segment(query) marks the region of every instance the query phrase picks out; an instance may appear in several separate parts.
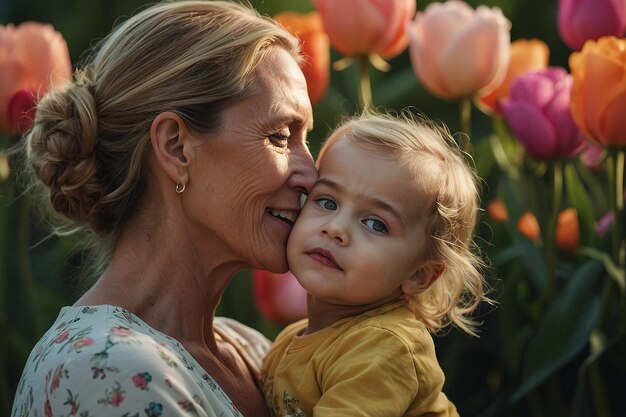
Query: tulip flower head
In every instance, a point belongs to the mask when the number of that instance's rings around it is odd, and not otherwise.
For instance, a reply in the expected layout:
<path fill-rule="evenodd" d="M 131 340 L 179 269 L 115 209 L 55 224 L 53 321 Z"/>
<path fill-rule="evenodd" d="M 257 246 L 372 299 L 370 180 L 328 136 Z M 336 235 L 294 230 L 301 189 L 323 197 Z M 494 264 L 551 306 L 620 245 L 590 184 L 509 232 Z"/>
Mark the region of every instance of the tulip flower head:
<path fill-rule="evenodd" d="M 478 93 L 486 94 L 501 84 L 506 73 L 510 55 L 510 23 L 498 7 L 490 8 L 480 5 L 475 11 L 467 3 L 457 0 L 450 0 L 443 3 L 430 3 L 424 11 L 417 14 L 413 22 L 408 26 L 409 46 L 411 62 L 417 77 L 428 90 L 437 97 L 450 100 L 473 96 Z"/>
<path fill-rule="evenodd" d="M 273 17 L 281 25 L 300 39 L 302 51 L 303 59 L 300 66 L 307 81 L 308 92 L 312 104 L 319 102 L 324 96 L 328 88 L 330 77 L 330 49 L 328 37 L 324 31 L 320 14 L 317 12 L 313 12 L 306 14 L 301 14 L 294 12 L 283 12 Z"/>
<path fill-rule="evenodd" d="M 541 237 L 541 230 L 537 218 L 530 212 L 526 210 L 519 218 L 517 222 L 517 227 L 520 232 L 531 241 L 536 242 L 540 241 Z"/>
<path fill-rule="evenodd" d="M 373 54 L 386 58 L 392 58 L 401 53 L 407 46 L 405 27 L 415 14 L 417 0 L 311 0 L 321 14 L 324 28 L 330 40 L 330 44 L 339 52 L 347 56 L 362 54 L 368 55 Z"/>
<path fill-rule="evenodd" d="M 626 39 L 619 39 L 612 36 L 607 36 L 594 41 L 590 40 L 585 43 L 581 51 L 572 53 L 569 59 L 569 64 L 573 79 L 571 102 L 571 113 L 576 124 L 587 135 L 587 139 L 603 147 L 621 147 L 626 146 L 626 119 L 624 111 L 626 107 Z"/>
<path fill-rule="evenodd" d="M 306 317 L 307 301 L 307 293 L 300 285 L 294 276 L 289 272 L 282 274 L 275 274 L 267 271 L 257 270 L 253 270 L 253 281 L 256 305 L 264 318 L 274 323 L 281 325 L 285 325 Z"/>
<path fill-rule="evenodd" d="M 498 198 L 494 198 L 496 199 L 491 200 L 487 207 L 487 212 L 490 218 L 497 222 L 504 222 L 508 220 L 508 211 L 506 206 L 504 202 Z"/>
<path fill-rule="evenodd" d="M 543 70 L 533 71 L 516 78 L 511 85 L 510 96 L 500 101 L 500 108 L 505 119 L 514 134 L 522 144 L 531 157 L 539 159 L 557 159 L 566 158 L 576 155 L 580 150 L 584 142 L 584 136 L 574 122 L 570 112 L 570 97 L 572 82 L 572 78 L 563 68 L 553 67 Z"/>
<path fill-rule="evenodd" d="M 579 226 L 577 210 L 574 208 L 567 208 L 560 212 L 558 216 L 555 234 L 555 243 L 558 248 L 566 252 L 572 253 L 578 249 L 579 243 Z"/>
<path fill-rule="evenodd" d="M 565 43 L 573 50 L 579 50 L 587 40 L 594 40 L 611 35 L 622 38 L 626 29 L 626 1 L 622 0 L 559 0 L 557 21 L 559 33 Z"/>
<path fill-rule="evenodd" d="M 503 80 L 499 86 L 487 94 L 480 96 L 476 102 L 479 108 L 488 114 L 501 114 L 499 107 L 499 100 L 509 96 L 510 87 L 514 79 L 531 71 L 536 70 L 544 69 L 548 67 L 549 53 L 549 48 L 546 43 L 538 39 L 519 39 L 511 43 L 510 48 L 510 56 L 506 74 Z"/>
<path fill-rule="evenodd" d="M 11 25 L 4 26 L 0 25 L 0 131 L 14 134 L 28 129 L 32 124 L 36 99 L 52 88 L 71 80 L 72 70 L 67 44 L 61 34 L 55 31 L 52 26 L 35 22 L 26 22 L 17 26 Z"/>

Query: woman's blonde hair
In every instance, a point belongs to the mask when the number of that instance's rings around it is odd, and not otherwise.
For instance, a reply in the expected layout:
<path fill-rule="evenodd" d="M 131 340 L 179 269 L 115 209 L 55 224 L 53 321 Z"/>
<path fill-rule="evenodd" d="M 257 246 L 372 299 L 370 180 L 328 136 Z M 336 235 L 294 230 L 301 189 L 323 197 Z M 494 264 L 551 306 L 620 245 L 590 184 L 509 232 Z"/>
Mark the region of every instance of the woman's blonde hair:
<path fill-rule="evenodd" d="M 421 257 L 421 261 L 431 261 L 443 264 L 445 268 L 441 276 L 426 290 L 416 295 L 405 294 L 406 303 L 418 320 L 422 321 L 431 332 L 437 332 L 451 324 L 474 336 L 477 322 L 470 316 L 482 300 L 490 301 L 486 296 L 486 284 L 482 272 L 485 266 L 473 237 L 479 211 L 479 178 L 469 165 L 447 128 L 434 122 L 423 116 L 416 116 L 405 110 L 399 115 L 367 113 L 347 119 L 335 131 L 320 151 L 319 161 L 337 139 L 346 138 L 354 143 L 382 148 L 408 167 L 421 185 L 419 189 L 431 195 L 416 194 L 416 205 L 432 202 L 431 206 L 426 208 L 425 232 L 428 237 Z"/>
<path fill-rule="evenodd" d="M 159 3 L 140 12 L 118 26 L 94 48 L 83 67 L 75 71 L 73 82 L 50 92 L 39 101 L 34 124 L 25 137 L 27 162 L 34 185 L 41 183 L 54 211 L 71 226 L 89 228 L 103 241 L 108 240 L 110 250 L 124 224 L 136 211 L 147 182 L 145 156 L 150 147 L 149 128 L 157 115 L 168 110 L 177 113 L 193 131 L 209 132 L 220 127 L 222 113 L 226 107 L 248 96 L 254 87 L 253 71 L 272 46 L 283 47 L 299 60 L 298 40 L 270 19 L 259 15 L 250 7 L 226 1 L 180 1 Z"/>

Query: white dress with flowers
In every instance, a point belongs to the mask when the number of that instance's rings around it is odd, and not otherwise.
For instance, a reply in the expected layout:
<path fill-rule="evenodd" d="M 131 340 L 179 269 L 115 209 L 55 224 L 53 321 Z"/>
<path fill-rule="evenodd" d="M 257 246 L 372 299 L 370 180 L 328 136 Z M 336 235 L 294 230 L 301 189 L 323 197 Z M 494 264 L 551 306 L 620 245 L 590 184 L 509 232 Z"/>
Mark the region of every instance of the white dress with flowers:
<path fill-rule="evenodd" d="M 64 307 L 55 322 L 32 350 L 18 385 L 11 417 L 34 416 L 46 417 L 67 416 L 93 417 L 104 416 L 137 417 L 142 416 L 241 416 L 229 398 L 178 341 L 152 328 L 136 316 L 119 307 L 103 305 L 86 307 Z M 230 319 L 216 318 L 215 326 L 218 337 L 228 340 L 241 350 L 251 368 L 258 370 L 261 360 L 270 343 L 257 332 Z"/>

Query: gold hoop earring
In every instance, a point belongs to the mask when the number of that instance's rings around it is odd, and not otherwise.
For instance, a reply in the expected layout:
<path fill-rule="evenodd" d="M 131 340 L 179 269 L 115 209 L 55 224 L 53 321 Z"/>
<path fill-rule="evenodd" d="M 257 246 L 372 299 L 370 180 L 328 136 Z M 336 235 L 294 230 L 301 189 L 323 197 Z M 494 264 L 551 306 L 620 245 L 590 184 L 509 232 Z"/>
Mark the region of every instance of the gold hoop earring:
<path fill-rule="evenodd" d="M 181 183 L 177 183 L 175 189 L 176 193 L 180 194 L 181 193 L 185 191 L 186 185 L 187 184 Z"/>

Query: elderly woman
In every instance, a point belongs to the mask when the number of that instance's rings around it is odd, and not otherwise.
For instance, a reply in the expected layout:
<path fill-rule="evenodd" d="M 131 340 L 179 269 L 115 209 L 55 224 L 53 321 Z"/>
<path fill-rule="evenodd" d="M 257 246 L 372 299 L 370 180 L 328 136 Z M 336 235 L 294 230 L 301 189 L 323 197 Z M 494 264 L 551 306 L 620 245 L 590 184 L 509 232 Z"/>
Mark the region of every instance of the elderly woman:
<path fill-rule="evenodd" d="M 63 308 L 54 324 L 33 349 L 19 383 L 12 415 L 156 416 L 161 415 L 240 416 L 265 416 L 267 412 L 257 381 L 260 360 L 269 342 L 258 333 L 234 321 L 213 316 L 225 287 L 236 272 L 246 267 L 286 272 L 286 242 L 300 207 L 300 198 L 318 177 L 305 138 L 313 119 L 304 76 L 298 67 L 298 41 L 269 19 L 263 18 L 247 7 L 220 1 L 184 1 L 154 5 L 126 21 L 103 40 L 69 86 L 46 95 L 38 104 L 36 120 L 25 139 L 28 166 L 55 212 L 72 226 L 91 230 L 105 261 L 96 283 L 72 306 Z"/>

